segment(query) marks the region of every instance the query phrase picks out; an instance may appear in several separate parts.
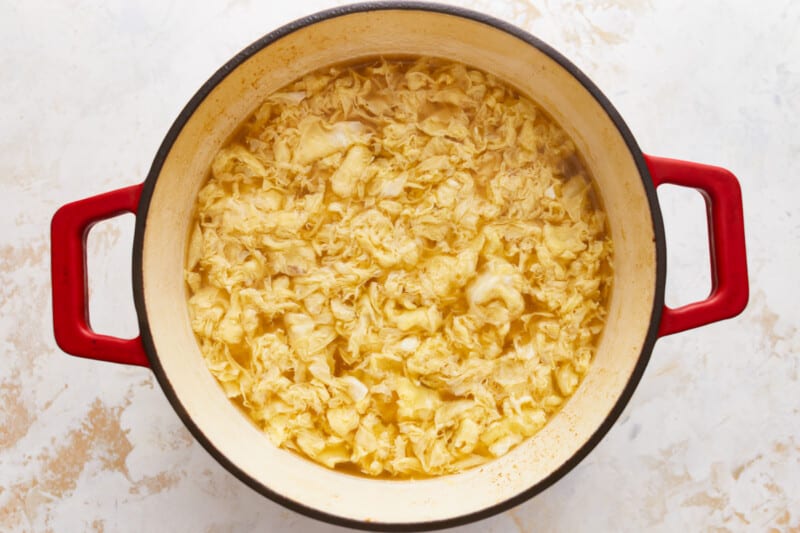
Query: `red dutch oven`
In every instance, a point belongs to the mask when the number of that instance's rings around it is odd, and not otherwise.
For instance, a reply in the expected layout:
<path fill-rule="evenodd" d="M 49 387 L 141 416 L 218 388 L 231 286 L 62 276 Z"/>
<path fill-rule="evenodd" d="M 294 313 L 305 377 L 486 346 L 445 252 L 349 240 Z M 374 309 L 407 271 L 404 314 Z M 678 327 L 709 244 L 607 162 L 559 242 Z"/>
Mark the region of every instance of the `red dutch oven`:
<path fill-rule="evenodd" d="M 568 60 L 540 40 L 502 21 L 450 6 L 413 3 L 373 3 L 339 8 L 309 16 L 266 35 L 230 60 L 191 99 L 168 132 L 143 183 L 64 205 L 52 219 L 52 280 L 55 338 L 64 352 L 93 359 L 150 367 L 174 408 L 193 435 L 223 466 L 256 491 L 290 508 L 313 517 L 346 526 L 382 530 L 406 530 L 449 527 L 490 516 L 518 504 L 547 488 L 582 460 L 614 424 L 639 382 L 657 338 L 737 315 L 746 307 L 748 291 L 741 193 L 736 177 L 722 168 L 644 155 L 617 111 L 595 85 Z M 183 275 L 188 236 L 196 195 L 207 176 L 212 156 L 267 95 L 304 74 L 324 66 L 371 57 L 398 55 L 430 55 L 462 62 L 491 73 L 518 88 L 547 110 L 574 140 L 594 178 L 606 209 L 614 246 L 614 282 L 607 323 L 590 369 L 576 393 L 541 431 L 501 458 L 459 474 L 423 480 L 370 479 L 330 470 L 277 447 L 230 402 L 207 369 L 190 326 Z M 85 247 L 86 234 L 93 223 L 128 212 L 136 215 L 132 270 L 134 295 L 141 337 L 121 339 L 93 333 L 88 320 Z M 655 188 L 666 183 L 694 188 L 704 195 L 707 205 L 713 288 L 707 299 L 674 309 L 663 306 L 666 275 L 665 236 Z"/>

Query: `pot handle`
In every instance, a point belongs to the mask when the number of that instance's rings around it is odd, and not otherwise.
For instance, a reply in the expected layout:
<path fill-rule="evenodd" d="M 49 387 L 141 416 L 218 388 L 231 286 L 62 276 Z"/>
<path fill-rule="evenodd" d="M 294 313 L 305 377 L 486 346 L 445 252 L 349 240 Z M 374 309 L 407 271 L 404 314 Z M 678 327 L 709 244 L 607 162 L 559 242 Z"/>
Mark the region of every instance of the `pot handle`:
<path fill-rule="evenodd" d="M 59 347 L 69 354 L 92 359 L 133 365 L 150 366 L 140 336 L 133 339 L 123 339 L 95 333 L 90 326 L 88 312 L 88 289 L 86 265 L 86 239 L 91 228 L 97 222 L 129 212 L 135 215 L 143 184 L 139 184 L 98 195 L 64 205 L 54 214 L 51 225 L 51 263 L 54 336 Z"/>
<path fill-rule="evenodd" d="M 707 208 L 712 287 L 708 298 L 673 309 L 665 305 L 658 334 L 661 337 L 736 316 L 746 307 L 749 294 L 741 188 L 736 178 L 729 170 L 718 167 L 671 159 L 644 155 L 655 186 L 670 184 L 695 188 L 703 195 Z"/>

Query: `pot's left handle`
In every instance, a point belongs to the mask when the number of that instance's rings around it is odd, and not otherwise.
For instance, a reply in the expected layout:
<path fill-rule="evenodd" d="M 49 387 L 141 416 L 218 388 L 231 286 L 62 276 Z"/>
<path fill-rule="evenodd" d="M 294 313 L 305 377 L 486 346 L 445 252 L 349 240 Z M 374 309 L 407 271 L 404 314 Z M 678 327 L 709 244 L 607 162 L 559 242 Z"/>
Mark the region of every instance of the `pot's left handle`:
<path fill-rule="evenodd" d="M 51 225 L 51 263 L 54 333 L 58 346 L 67 353 L 86 358 L 133 365 L 150 366 L 140 336 L 133 339 L 123 339 L 95 333 L 89 323 L 87 270 L 86 265 L 86 240 L 89 230 L 97 222 L 129 212 L 135 214 L 143 185 L 139 184 L 109 192 L 64 205 L 54 214 Z"/>

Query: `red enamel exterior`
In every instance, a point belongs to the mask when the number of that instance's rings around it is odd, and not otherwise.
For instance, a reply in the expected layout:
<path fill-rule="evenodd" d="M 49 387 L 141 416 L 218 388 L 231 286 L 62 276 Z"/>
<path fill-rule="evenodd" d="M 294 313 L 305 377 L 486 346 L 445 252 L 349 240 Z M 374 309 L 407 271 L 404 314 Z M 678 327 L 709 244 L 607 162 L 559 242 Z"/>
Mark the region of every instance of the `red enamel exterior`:
<path fill-rule="evenodd" d="M 88 289 L 86 263 L 86 239 L 91 228 L 97 222 L 129 212 L 136 213 L 142 188 L 141 184 L 109 192 L 64 205 L 54 215 L 51 226 L 51 264 L 54 330 L 56 342 L 61 349 L 70 354 L 87 358 L 133 365 L 150 366 L 140 338 L 122 339 L 96 333 L 91 329 L 88 313 Z"/>
<path fill-rule="evenodd" d="M 674 309 L 664 306 L 659 332 L 661 337 L 735 316 L 745 308 L 749 293 L 741 189 L 733 173 L 723 168 L 678 160 L 644 155 L 654 186 L 669 184 L 695 188 L 705 197 L 708 215 L 712 290 L 707 299 Z M 150 366 L 140 338 L 121 339 L 93 332 L 89 324 L 85 245 L 88 233 L 94 223 L 128 212 L 136 214 L 142 187 L 138 184 L 64 205 L 53 217 L 51 231 L 54 332 L 57 343 L 65 352 L 82 357 L 126 364 Z"/>
<path fill-rule="evenodd" d="M 728 170 L 718 167 L 671 159 L 645 155 L 645 160 L 655 186 L 670 184 L 694 188 L 706 199 L 712 286 L 709 298 L 674 309 L 664 306 L 659 332 L 660 337 L 736 316 L 745 309 L 749 293 L 741 188 L 735 176 Z"/>

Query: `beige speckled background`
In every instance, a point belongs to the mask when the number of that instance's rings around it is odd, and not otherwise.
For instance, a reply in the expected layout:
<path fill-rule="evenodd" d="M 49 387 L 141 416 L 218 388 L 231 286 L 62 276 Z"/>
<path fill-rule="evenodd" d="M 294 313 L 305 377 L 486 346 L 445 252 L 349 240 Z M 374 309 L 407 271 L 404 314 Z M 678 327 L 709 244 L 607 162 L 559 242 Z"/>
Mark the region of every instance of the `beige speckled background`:
<path fill-rule="evenodd" d="M 632 0 L 505 0 L 472 0 L 462 4 L 517 23 L 562 51 L 604 89 L 647 152 L 726 166 L 739 175 L 744 191 L 752 290 L 750 308 L 739 318 L 659 341 L 641 385 L 618 423 L 587 460 L 551 489 L 513 511 L 457 530 L 465 532 L 630 531 L 800 531 L 800 290 L 796 281 L 800 258 L 800 159 L 800 4 L 788 0 L 719 2 Z M 56 348 L 51 331 L 48 224 L 54 210 L 63 203 L 142 180 L 164 134 L 185 102 L 218 66 L 256 38 L 289 20 L 338 3 L 321 0 L 208 2 L 97 0 L 25 3 L 0 0 L 0 228 L 0 531 L 206 531 L 340 531 L 292 513 L 252 492 L 220 467 L 187 433 L 148 371 L 67 357 Z M 97 226 L 89 238 L 93 325 L 101 332 L 131 336 L 137 331 L 129 283 L 133 216 Z M 702 297 L 709 285 L 700 196 L 685 191 L 663 190 L 669 252 L 668 302 L 675 304 Z"/>

